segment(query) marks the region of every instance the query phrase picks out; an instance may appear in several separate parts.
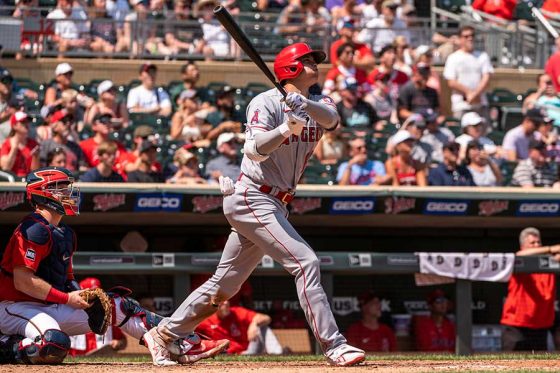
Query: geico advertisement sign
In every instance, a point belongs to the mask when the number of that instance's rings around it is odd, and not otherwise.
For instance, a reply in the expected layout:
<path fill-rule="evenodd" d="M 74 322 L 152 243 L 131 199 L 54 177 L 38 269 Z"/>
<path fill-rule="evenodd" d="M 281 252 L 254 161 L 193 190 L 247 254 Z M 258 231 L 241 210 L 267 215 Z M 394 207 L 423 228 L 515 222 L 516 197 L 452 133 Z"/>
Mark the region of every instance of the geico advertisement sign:
<path fill-rule="evenodd" d="M 137 194 L 136 199 L 134 211 L 141 212 L 148 212 L 161 211 L 176 212 L 181 211 L 182 206 L 182 202 L 183 196 L 180 194 L 173 194 L 147 193 L 142 194 Z"/>
<path fill-rule="evenodd" d="M 556 201 L 520 201 L 517 210 L 516 215 L 521 216 L 557 216 L 560 211 L 560 202 Z"/>
<path fill-rule="evenodd" d="M 460 200 L 426 200 L 424 207 L 424 214 L 433 215 L 466 215 L 469 207 L 470 201 Z"/>
<path fill-rule="evenodd" d="M 373 198 L 351 197 L 346 198 L 333 198 L 331 202 L 330 210 L 330 214 L 364 214 L 373 213 L 375 206 L 375 201 Z"/>

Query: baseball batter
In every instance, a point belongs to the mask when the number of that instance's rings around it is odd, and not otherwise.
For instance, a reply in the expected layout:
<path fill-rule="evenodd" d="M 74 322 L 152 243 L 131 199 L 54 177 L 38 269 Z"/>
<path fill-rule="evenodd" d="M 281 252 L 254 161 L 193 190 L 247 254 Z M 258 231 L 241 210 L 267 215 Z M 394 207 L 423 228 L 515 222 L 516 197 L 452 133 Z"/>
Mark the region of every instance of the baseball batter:
<path fill-rule="evenodd" d="M 83 334 L 97 329 L 94 325 L 97 314 L 92 317 L 84 310 L 91 306 L 79 295 L 82 291 L 73 274 L 72 258 L 77 246 L 75 232 L 60 220 L 64 215 L 78 215 L 79 199 L 79 190 L 73 186 L 73 175 L 65 168 L 47 167 L 31 172 L 27 177 L 27 197 L 35 211 L 23 219 L 14 232 L 6 248 L 0 254 L 0 363 L 47 364 L 57 364 L 62 362 L 70 349 L 70 336 Z M 112 323 L 134 338 L 139 339 L 151 328 L 161 322 L 161 317 L 144 309 L 134 300 L 128 297 L 128 289 L 120 288 L 108 294 L 111 298 Z M 188 363 L 215 355 L 228 347 L 229 341 L 202 341 L 194 334 L 179 342 L 177 349 L 184 355 L 174 357 L 174 362 Z"/>
<path fill-rule="evenodd" d="M 145 336 L 156 365 L 164 365 L 173 349 L 173 341 L 190 334 L 200 322 L 215 312 L 217 305 L 233 296 L 259 263 L 265 254 L 270 256 L 295 277 L 299 300 L 308 322 L 328 361 L 334 365 L 354 365 L 364 360 L 364 351 L 348 345 L 339 331 L 320 281 L 319 261 L 313 250 L 289 223 L 286 205 L 293 199 L 295 189 L 305 167 L 324 131 L 335 129 L 340 120 L 334 103 L 328 96 L 309 95 L 309 88 L 318 82 L 317 64 L 326 58 L 325 52 L 312 50 L 306 43 L 296 43 L 282 50 L 275 59 L 274 70 L 279 81 L 289 93 L 285 100 L 277 88 L 267 91 L 255 97 L 248 106 L 247 112 L 246 139 L 240 175 L 230 195 L 224 197 L 223 211 L 232 229 L 215 274 L 205 283 L 191 294 L 187 298 L 171 317 L 165 319 Z M 227 189 L 227 182 L 221 182 L 222 190 Z"/>

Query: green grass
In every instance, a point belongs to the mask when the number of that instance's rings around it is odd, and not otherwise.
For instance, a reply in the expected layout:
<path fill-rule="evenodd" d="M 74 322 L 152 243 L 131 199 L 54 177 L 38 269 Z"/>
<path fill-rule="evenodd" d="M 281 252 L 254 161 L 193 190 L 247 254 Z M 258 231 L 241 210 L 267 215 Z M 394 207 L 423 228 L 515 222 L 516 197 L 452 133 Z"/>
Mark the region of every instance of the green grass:
<path fill-rule="evenodd" d="M 509 354 L 479 354 L 468 356 L 459 356 L 447 354 L 439 354 L 417 353 L 384 354 L 368 355 L 367 360 L 372 361 L 395 361 L 418 360 L 447 361 L 482 361 L 505 360 L 543 360 L 560 359 L 560 354 L 543 353 L 533 354 L 529 353 Z M 213 361 L 224 362 L 280 362 L 303 361 L 324 361 L 323 355 L 290 355 L 270 356 L 266 355 L 258 356 L 253 356 L 219 355 Z M 108 363 L 112 362 L 131 363 L 146 363 L 151 362 L 150 356 L 113 357 L 84 357 L 68 358 L 65 362 L 72 363 Z"/>

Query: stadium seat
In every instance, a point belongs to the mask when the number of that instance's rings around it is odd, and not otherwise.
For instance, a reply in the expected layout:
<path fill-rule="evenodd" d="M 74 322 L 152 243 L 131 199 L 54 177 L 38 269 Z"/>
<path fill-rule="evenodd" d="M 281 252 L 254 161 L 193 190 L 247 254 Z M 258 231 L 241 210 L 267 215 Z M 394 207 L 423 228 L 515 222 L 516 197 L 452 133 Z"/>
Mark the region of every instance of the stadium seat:
<path fill-rule="evenodd" d="M 461 13 L 461 7 L 467 5 L 465 0 L 437 0 L 436 5 L 437 3 L 437 7 L 447 10 L 454 13 Z"/>
<path fill-rule="evenodd" d="M 515 127 L 520 124 L 523 120 L 523 115 L 521 107 L 515 107 L 505 106 L 501 108 L 501 118 L 500 127 L 502 130 L 507 132 L 510 129 Z"/>
<path fill-rule="evenodd" d="M 305 182 L 307 184 L 313 184 L 332 185 L 335 183 L 336 175 L 333 174 L 334 167 L 330 165 L 324 165 L 316 161 L 310 161 L 304 172 L 302 182 Z"/>
<path fill-rule="evenodd" d="M 494 143 L 498 145 L 502 144 L 504 136 L 505 136 L 505 132 L 495 129 L 493 131 L 488 134 L 487 133 L 487 137 L 491 139 Z"/>
<path fill-rule="evenodd" d="M 502 88 L 495 88 L 489 95 L 489 100 L 491 105 L 495 104 L 499 105 L 510 104 L 521 104 L 521 95 L 516 94 L 512 92 L 508 89 Z"/>
<path fill-rule="evenodd" d="M 268 90 L 271 88 L 269 85 L 263 83 L 255 82 L 249 82 L 245 87 L 247 91 L 250 91 L 255 95 L 259 94 Z"/>
<path fill-rule="evenodd" d="M 504 178 L 503 186 L 510 186 L 514 171 L 517 165 L 517 162 L 504 161 L 500 166 L 500 169 Z"/>
<path fill-rule="evenodd" d="M 169 118 L 157 115 L 148 114 L 144 113 L 132 113 L 128 116 L 132 126 L 136 127 L 139 125 L 147 125 L 152 127 L 156 131 L 160 129 L 167 128 L 169 127 Z"/>

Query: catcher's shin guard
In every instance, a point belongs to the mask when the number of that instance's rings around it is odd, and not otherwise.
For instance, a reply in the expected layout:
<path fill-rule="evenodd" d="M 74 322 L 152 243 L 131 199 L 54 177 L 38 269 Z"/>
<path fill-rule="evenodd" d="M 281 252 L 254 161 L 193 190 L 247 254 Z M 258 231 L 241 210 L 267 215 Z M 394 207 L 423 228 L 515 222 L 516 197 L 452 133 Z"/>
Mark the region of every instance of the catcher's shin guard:
<path fill-rule="evenodd" d="M 71 341 L 67 334 L 59 330 L 53 329 L 48 329 L 42 336 L 38 336 L 33 342 L 25 344 L 25 340 L 19 343 L 17 351 L 16 362 L 27 364 L 61 364 L 67 355 L 71 345 Z"/>
<path fill-rule="evenodd" d="M 24 337 L 17 335 L 0 335 L 0 364 L 13 364 L 18 362 L 18 349 L 20 341 L 24 339 Z"/>

